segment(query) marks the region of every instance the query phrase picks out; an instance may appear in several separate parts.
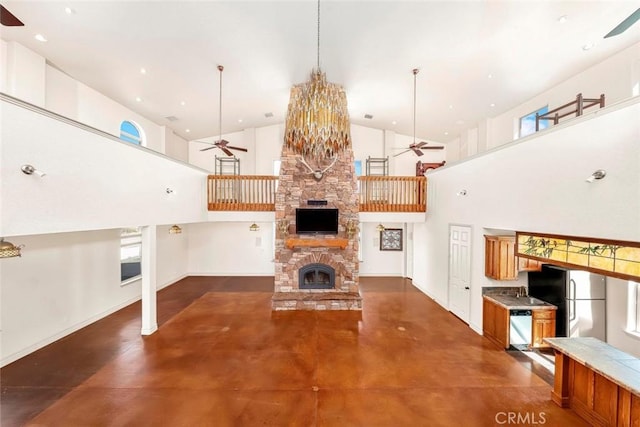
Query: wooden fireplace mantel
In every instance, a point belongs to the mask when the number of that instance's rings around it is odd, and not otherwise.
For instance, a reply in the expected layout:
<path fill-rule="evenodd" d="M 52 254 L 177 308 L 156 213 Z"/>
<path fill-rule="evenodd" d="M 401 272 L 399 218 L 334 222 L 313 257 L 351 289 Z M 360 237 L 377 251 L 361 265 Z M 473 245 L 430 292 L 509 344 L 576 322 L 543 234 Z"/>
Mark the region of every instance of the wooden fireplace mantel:
<path fill-rule="evenodd" d="M 319 238 L 317 239 L 315 238 L 311 239 L 307 238 L 305 239 L 293 237 L 285 239 L 285 246 L 289 249 L 293 249 L 297 247 L 334 247 L 339 248 L 344 250 L 347 247 L 349 240 L 344 238 L 323 239 Z"/>

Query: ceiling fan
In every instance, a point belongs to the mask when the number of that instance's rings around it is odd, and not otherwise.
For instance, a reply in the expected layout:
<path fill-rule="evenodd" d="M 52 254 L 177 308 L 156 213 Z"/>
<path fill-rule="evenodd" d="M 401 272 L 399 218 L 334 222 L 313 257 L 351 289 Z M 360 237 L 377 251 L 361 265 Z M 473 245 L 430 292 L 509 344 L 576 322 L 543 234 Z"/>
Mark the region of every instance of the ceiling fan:
<path fill-rule="evenodd" d="M 0 5 L 0 23 L 4 26 L 24 26 L 24 23 L 20 21 L 17 17 L 7 10 L 4 6 Z"/>
<path fill-rule="evenodd" d="M 444 148 L 444 146 L 429 146 L 427 142 L 423 141 L 416 143 L 415 133 L 416 123 L 416 77 L 419 71 L 417 68 L 412 70 L 414 77 L 414 85 L 413 108 L 413 143 L 409 145 L 407 149 L 393 156 L 394 157 L 398 156 L 407 152 L 412 151 L 418 156 L 422 156 L 424 154 L 421 150 L 440 150 Z"/>
<path fill-rule="evenodd" d="M 220 87 L 219 110 L 219 139 L 213 143 L 202 141 L 194 141 L 200 143 L 212 145 L 210 147 L 204 148 L 199 151 L 205 151 L 213 149 L 218 148 L 224 152 L 228 156 L 235 156 L 230 150 L 235 150 L 245 152 L 249 151 L 245 148 L 228 145 L 229 141 L 222 139 L 222 73 L 224 69 L 223 65 L 218 65 L 218 69 L 220 73 Z"/>
<path fill-rule="evenodd" d="M 640 19 L 640 8 L 635 11 L 625 19 L 608 33 L 603 37 L 606 38 L 612 37 L 622 33 L 630 27 L 637 21 Z"/>

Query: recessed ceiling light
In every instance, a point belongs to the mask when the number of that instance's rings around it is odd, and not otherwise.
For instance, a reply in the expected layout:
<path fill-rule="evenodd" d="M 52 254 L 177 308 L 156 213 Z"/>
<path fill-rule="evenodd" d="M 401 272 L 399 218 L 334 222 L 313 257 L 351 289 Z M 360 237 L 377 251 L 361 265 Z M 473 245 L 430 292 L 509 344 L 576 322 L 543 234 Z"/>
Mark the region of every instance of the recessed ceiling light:
<path fill-rule="evenodd" d="M 449 133 L 450 132 L 446 131 L 445 130 L 444 135 L 448 135 Z"/>
<path fill-rule="evenodd" d="M 565 23 L 568 19 L 567 15 L 563 15 L 561 16 L 557 19 L 558 24 L 559 23 Z"/>
<path fill-rule="evenodd" d="M 75 10 L 70 7 L 65 7 L 65 9 L 64 9 L 66 14 L 70 15 L 75 14 Z"/>
<path fill-rule="evenodd" d="M 188 133 L 190 132 L 190 129 L 186 129 L 185 132 Z"/>
<path fill-rule="evenodd" d="M 141 102 L 142 101 L 141 97 L 137 97 L 134 99 L 138 102 Z"/>
<path fill-rule="evenodd" d="M 180 104 L 180 105 L 185 106 L 186 104 L 186 102 L 185 101 L 181 101 Z"/>
<path fill-rule="evenodd" d="M 140 73 L 142 74 L 146 74 L 146 69 L 144 68 L 140 68 Z"/>
<path fill-rule="evenodd" d="M 487 78 L 490 79 L 492 79 L 493 75 L 492 77 L 492 74 L 488 74 Z"/>
<path fill-rule="evenodd" d="M 490 106 L 491 107 L 495 107 L 495 103 L 491 103 Z"/>
<path fill-rule="evenodd" d="M 449 105 L 448 107 L 449 109 L 453 109 L 453 105 Z"/>
<path fill-rule="evenodd" d="M 238 123 L 242 123 L 243 121 L 243 119 L 238 119 Z"/>
<path fill-rule="evenodd" d="M 587 51 L 593 48 L 595 43 L 589 42 L 582 46 L 582 49 L 585 51 Z"/>
<path fill-rule="evenodd" d="M 394 120 L 393 122 L 392 120 L 392 125 L 396 125 L 397 123 L 398 122 Z"/>
<path fill-rule="evenodd" d="M 41 34 L 37 34 L 33 37 L 37 40 L 41 42 L 46 42 L 48 41 L 45 36 L 44 36 Z"/>

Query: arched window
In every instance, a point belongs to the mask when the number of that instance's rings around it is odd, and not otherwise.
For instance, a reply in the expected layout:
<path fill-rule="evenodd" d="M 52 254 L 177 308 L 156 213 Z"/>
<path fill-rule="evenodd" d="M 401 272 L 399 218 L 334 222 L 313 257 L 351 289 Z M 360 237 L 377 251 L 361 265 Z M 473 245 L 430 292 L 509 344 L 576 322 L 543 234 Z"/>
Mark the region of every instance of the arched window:
<path fill-rule="evenodd" d="M 120 139 L 127 142 L 137 145 L 143 145 L 143 139 L 140 131 L 138 127 L 133 123 L 129 121 L 122 121 L 120 128 Z"/>

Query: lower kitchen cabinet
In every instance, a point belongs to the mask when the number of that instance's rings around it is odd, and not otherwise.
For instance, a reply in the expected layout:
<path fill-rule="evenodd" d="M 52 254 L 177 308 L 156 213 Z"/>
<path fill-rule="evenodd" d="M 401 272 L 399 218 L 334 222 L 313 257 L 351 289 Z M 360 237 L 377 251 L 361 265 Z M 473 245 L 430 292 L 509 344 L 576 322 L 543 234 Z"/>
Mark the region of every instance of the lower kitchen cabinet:
<path fill-rule="evenodd" d="M 483 301 L 483 336 L 487 337 L 492 342 L 500 347 L 505 349 L 509 347 L 509 310 L 485 298 Z"/>
<path fill-rule="evenodd" d="M 545 348 L 549 346 L 542 340 L 545 338 L 555 337 L 556 319 L 556 310 L 532 310 L 532 338 L 531 347 L 536 348 Z"/>

